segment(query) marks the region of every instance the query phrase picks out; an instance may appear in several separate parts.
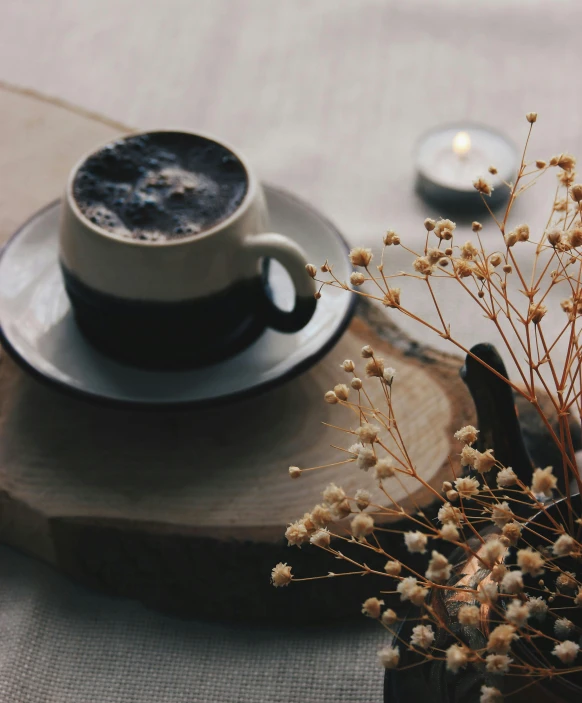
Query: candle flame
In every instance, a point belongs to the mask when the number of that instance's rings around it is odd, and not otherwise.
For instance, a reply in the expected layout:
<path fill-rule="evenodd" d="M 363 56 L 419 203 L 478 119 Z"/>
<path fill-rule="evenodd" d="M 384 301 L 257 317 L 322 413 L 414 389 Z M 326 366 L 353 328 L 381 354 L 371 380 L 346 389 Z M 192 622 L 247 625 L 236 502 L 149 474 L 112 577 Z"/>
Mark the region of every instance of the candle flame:
<path fill-rule="evenodd" d="M 467 132 L 461 131 L 455 135 L 452 142 L 452 146 L 454 153 L 461 157 L 465 157 L 471 148 L 471 140 L 470 136 Z"/>

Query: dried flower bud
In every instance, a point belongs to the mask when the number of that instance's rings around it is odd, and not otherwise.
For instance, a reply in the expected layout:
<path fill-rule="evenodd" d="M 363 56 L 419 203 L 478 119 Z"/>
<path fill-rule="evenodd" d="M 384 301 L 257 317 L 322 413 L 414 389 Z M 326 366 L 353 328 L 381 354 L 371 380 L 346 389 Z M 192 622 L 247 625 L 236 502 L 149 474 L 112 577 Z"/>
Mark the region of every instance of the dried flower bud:
<path fill-rule="evenodd" d="M 359 286 L 363 285 L 366 279 L 364 275 L 362 273 L 358 272 L 352 272 L 350 276 L 350 283 L 355 286 Z"/>
<path fill-rule="evenodd" d="M 495 504 L 491 507 L 491 520 L 500 529 L 515 517 L 507 501 L 503 501 Z"/>
<path fill-rule="evenodd" d="M 562 663 L 567 664 L 573 663 L 579 652 L 580 646 L 576 643 L 570 640 L 569 640 L 556 644 L 552 652 L 555 656 L 559 658 Z"/>
<path fill-rule="evenodd" d="M 506 551 L 506 549 L 499 539 L 495 538 L 492 538 L 481 548 L 478 554 L 479 558 L 487 568 L 492 569 L 497 562 L 502 558 Z"/>
<path fill-rule="evenodd" d="M 431 275 L 433 271 L 433 267 L 427 257 L 422 256 L 414 260 L 413 265 L 414 270 L 421 274 L 426 276 Z"/>
<path fill-rule="evenodd" d="M 570 633 L 574 626 L 570 620 L 566 618 L 560 618 L 554 622 L 554 631 L 557 637 L 561 639 L 565 639 Z"/>
<path fill-rule="evenodd" d="M 509 656 L 501 654 L 492 654 L 485 657 L 486 664 L 485 668 L 487 672 L 498 675 L 507 673 L 513 661 Z"/>
<path fill-rule="evenodd" d="M 494 189 L 488 181 L 481 177 L 480 177 L 474 181 L 473 180 L 473 185 L 476 190 L 483 195 L 490 196 Z"/>
<path fill-rule="evenodd" d="M 494 267 L 496 267 L 501 264 L 502 260 L 502 258 L 500 254 L 496 252 L 489 257 L 489 263 Z"/>
<path fill-rule="evenodd" d="M 500 583 L 503 579 L 508 570 L 506 566 L 502 564 L 496 564 L 491 570 L 491 580 L 497 583 Z"/>
<path fill-rule="evenodd" d="M 472 242 L 468 241 L 463 244 L 460 249 L 461 253 L 461 257 L 466 260 L 471 260 L 478 255 L 478 250 Z"/>
<path fill-rule="evenodd" d="M 370 263 L 373 257 L 372 251 L 368 248 L 356 247 L 351 250 L 349 256 L 351 263 L 355 266 L 367 267 Z"/>
<path fill-rule="evenodd" d="M 456 275 L 462 278 L 471 276 L 474 270 L 472 263 L 461 258 L 453 259 L 453 267 Z"/>
<path fill-rule="evenodd" d="M 540 303 L 532 303 L 529 307 L 529 316 L 531 320 L 535 325 L 539 324 L 544 316 L 547 312 L 547 308 L 544 304 Z"/>
<path fill-rule="evenodd" d="M 382 623 L 387 626 L 392 625 L 397 622 L 397 615 L 394 610 L 388 609 L 382 614 L 381 619 Z"/>
<path fill-rule="evenodd" d="M 482 230 L 483 226 L 481 223 L 477 221 L 473 221 L 472 224 L 472 231 L 477 233 L 478 232 Z"/>
<path fill-rule="evenodd" d="M 570 190 L 570 194 L 573 200 L 577 202 L 578 202 L 582 201 L 582 184 L 575 184 L 571 186 Z"/>
<path fill-rule="evenodd" d="M 317 274 L 317 268 L 312 264 L 307 264 L 305 268 L 307 272 L 310 277 L 315 278 Z"/>
<path fill-rule="evenodd" d="M 318 530 L 313 534 L 311 536 L 309 540 L 311 544 L 323 548 L 325 548 L 329 546 L 331 539 L 331 535 L 327 529 L 323 528 Z"/>
<path fill-rule="evenodd" d="M 443 256 L 443 252 L 438 248 L 428 248 L 425 254 L 430 264 L 432 265 L 438 262 L 441 257 Z"/>
<path fill-rule="evenodd" d="M 372 533 L 374 529 L 374 521 L 372 516 L 366 513 L 359 513 L 351 520 L 351 528 L 352 534 L 355 538 L 360 539 Z"/>
<path fill-rule="evenodd" d="M 271 576 L 271 581 L 274 587 L 278 587 L 287 586 L 292 580 L 291 567 L 284 563 L 279 563 L 272 569 Z"/>
<path fill-rule="evenodd" d="M 362 489 L 358 489 L 355 494 L 355 498 L 357 506 L 359 510 L 363 510 L 369 506 L 371 501 L 371 495 L 368 490 Z"/>
<path fill-rule="evenodd" d="M 514 246 L 517 241 L 517 235 L 514 230 L 504 235 L 504 237 L 505 243 L 508 248 Z"/>
<path fill-rule="evenodd" d="M 404 540 L 407 548 L 410 553 L 425 553 L 428 539 L 427 536 L 419 531 L 404 532 Z"/>
<path fill-rule="evenodd" d="M 414 577 L 408 577 L 401 580 L 398 584 L 396 589 L 400 596 L 402 601 L 410 600 L 414 605 L 421 606 L 423 603 L 428 593 L 428 589 L 424 588 L 419 585 Z"/>
<path fill-rule="evenodd" d="M 495 459 L 492 454 L 493 450 L 489 449 L 482 453 L 478 451 L 474 462 L 474 468 L 480 473 L 485 473 L 490 471 L 495 464 Z"/>
<path fill-rule="evenodd" d="M 463 427 L 454 434 L 454 438 L 466 444 L 471 445 L 475 443 L 477 439 L 479 432 L 476 428 L 471 425 L 468 425 Z"/>
<path fill-rule="evenodd" d="M 398 576 L 401 572 L 402 567 L 400 562 L 394 560 L 390 560 L 385 563 L 384 570 L 389 576 Z"/>
<path fill-rule="evenodd" d="M 382 301 L 385 306 L 391 308 L 396 308 L 400 306 L 400 297 L 401 289 L 396 287 L 389 287 Z"/>
<path fill-rule="evenodd" d="M 501 588 L 505 593 L 516 594 L 523 590 L 523 577 L 522 572 L 518 570 L 508 571 L 505 575 L 501 583 Z"/>
<path fill-rule="evenodd" d="M 397 373 L 395 369 L 391 367 L 386 367 L 383 372 L 383 380 L 390 386 L 392 385 L 394 378 L 396 374 Z"/>
<path fill-rule="evenodd" d="M 503 703 L 503 695 L 499 689 L 492 686 L 488 686 L 484 684 L 481 687 L 480 691 L 481 695 L 478 703 Z"/>
<path fill-rule="evenodd" d="M 454 524 L 450 523 L 445 523 L 440 530 L 440 537 L 446 541 L 458 542 L 460 538 L 459 532 L 457 528 Z"/>
<path fill-rule="evenodd" d="M 424 221 L 424 226 L 426 230 L 430 232 L 434 230 L 436 226 L 436 224 L 435 220 L 430 218 L 426 218 Z"/>
<path fill-rule="evenodd" d="M 494 653 L 505 654 L 510 650 L 513 640 L 517 639 L 515 627 L 507 624 L 500 624 L 490 632 L 487 644 L 487 650 Z"/>
<path fill-rule="evenodd" d="M 532 124 L 536 122 L 538 116 L 536 112 L 530 112 L 526 114 L 526 118 L 529 123 Z"/>
<path fill-rule="evenodd" d="M 334 388 L 334 392 L 338 399 L 345 401 L 348 399 L 349 391 L 349 387 L 344 384 L 337 384 Z"/>
<path fill-rule="evenodd" d="M 466 500 L 469 500 L 478 494 L 480 490 L 480 483 L 475 477 L 461 477 L 455 480 L 455 486 L 456 490 L 461 497 Z"/>
<path fill-rule="evenodd" d="M 361 356 L 364 358 L 372 358 L 374 353 L 372 347 L 368 345 L 365 346 L 361 348 Z"/>
<path fill-rule="evenodd" d="M 295 479 L 300 477 L 302 472 L 300 468 L 296 466 L 290 466 L 289 469 L 289 474 L 291 478 Z"/>
<path fill-rule="evenodd" d="M 293 545 L 298 546 L 309 540 L 309 533 L 303 521 L 297 521 L 290 524 L 285 532 L 285 536 L 288 541 L 289 546 Z"/>
<path fill-rule="evenodd" d="M 502 269 L 504 273 L 509 274 L 513 273 L 512 272 L 512 266 L 508 264 L 505 264 Z"/>
<path fill-rule="evenodd" d="M 424 625 L 420 624 L 413 627 L 410 641 L 411 645 L 425 650 L 432 646 L 435 636 L 434 631 L 430 625 Z"/>
<path fill-rule="evenodd" d="M 498 173 L 498 169 L 497 168 L 493 166 L 489 166 L 488 171 L 490 174 L 495 175 Z"/>
<path fill-rule="evenodd" d="M 568 232 L 568 241 L 571 247 L 575 248 L 581 246 L 582 246 L 582 228 L 576 227 Z"/>
<path fill-rule="evenodd" d="M 399 662 L 399 648 L 391 646 L 386 646 L 378 651 L 378 658 L 382 666 L 387 669 L 393 669 L 397 667 Z"/>
<path fill-rule="evenodd" d="M 572 589 L 576 588 L 577 584 L 576 575 L 574 572 L 564 572 L 559 574 L 556 580 L 556 585 L 561 589 Z"/>
<path fill-rule="evenodd" d="M 362 605 L 362 613 L 365 615 L 374 619 L 379 619 L 381 614 L 381 606 L 384 605 L 384 601 L 379 599 L 375 597 L 371 597 L 366 600 Z"/>
<path fill-rule="evenodd" d="M 466 647 L 455 644 L 452 644 L 446 651 L 446 669 L 455 674 L 468 663 L 469 657 L 468 651 Z"/>
<path fill-rule="evenodd" d="M 331 268 L 327 262 L 327 260 L 320 268 L 322 272 L 330 272 L 331 270 Z"/>
<path fill-rule="evenodd" d="M 461 454 L 461 466 L 469 466 L 474 468 L 477 457 L 479 453 L 477 450 L 467 445 L 462 448 Z"/>
<path fill-rule="evenodd" d="M 353 372 L 355 369 L 355 364 L 353 360 L 346 359 L 341 365 L 341 368 L 345 371 L 349 373 Z"/>
<path fill-rule="evenodd" d="M 518 241 L 523 242 L 529 240 L 530 232 L 529 225 L 526 224 L 522 224 L 516 227 L 514 231 L 516 235 Z"/>
<path fill-rule="evenodd" d="M 333 519 L 330 508 L 326 505 L 319 504 L 315 505 L 310 514 L 310 519 L 314 526 L 318 528 L 323 528 L 327 526 Z"/>
<path fill-rule="evenodd" d="M 438 265 L 444 268 L 445 267 L 449 265 L 449 260 L 446 258 L 442 258 L 438 261 Z"/>
<path fill-rule="evenodd" d="M 381 429 L 377 426 L 367 422 L 363 422 L 356 430 L 356 434 L 361 442 L 365 444 L 367 443 L 372 444 L 378 441 L 378 435 Z"/>
<path fill-rule="evenodd" d="M 363 384 L 362 383 L 361 379 L 354 377 L 351 381 L 351 385 L 353 389 L 357 390 L 361 390 Z"/>
<path fill-rule="evenodd" d="M 452 489 L 453 488 L 453 484 L 449 481 L 444 481 L 442 485 L 442 491 L 445 492 Z"/>
<path fill-rule="evenodd" d="M 554 228 L 546 232 L 546 237 L 549 242 L 552 246 L 556 246 L 561 241 L 562 237 L 562 231 L 556 228 Z"/>
<path fill-rule="evenodd" d="M 517 476 L 511 467 L 505 467 L 498 472 L 497 477 L 497 483 L 498 487 L 503 488 L 512 486 L 516 484 L 518 479 Z"/>
<path fill-rule="evenodd" d="M 502 534 L 507 540 L 511 546 L 516 546 L 521 536 L 521 526 L 516 522 L 510 522 L 503 526 L 502 530 Z"/>
<path fill-rule="evenodd" d="M 316 291 L 314 294 L 314 298 L 317 300 L 319 300 L 321 297 L 321 293 L 320 291 Z"/>
<path fill-rule="evenodd" d="M 539 576 L 543 574 L 545 570 L 544 568 L 544 559 L 540 553 L 529 548 L 522 549 L 517 552 L 517 564 L 523 572 L 531 576 Z"/>
<path fill-rule="evenodd" d="M 366 363 L 365 370 L 368 377 L 374 377 L 383 378 L 384 368 L 384 360 L 381 358 L 372 358 Z"/>
<path fill-rule="evenodd" d="M 557 487 L 557 477 L 553 476 L 553 470 L 551 466 L 549 466 L 544 469 L 538 468 L 533 472 L 531 491 L 536 495 L 541 495 L 548 498 L 552 497 L 552 491 Z"/>
<path fill-rule="evenodd" d="M 562 153 L 556 157 L 552 157 L 550 164 L 555 165 L 568 172 L 573 171 L 576 165 L 576 159 L 571 155 L 566 153 Z M 555 160 L 555 164 L 553 163 Z"/>
<path fill-rule="evenodd" d="M 471 605 L 464 605 L 460 607 L 458 613 L 458 617 L 459 623 L 466 626 L 470 626 L 475 627 L 479 625 L 480 619 L 480 610 L 477 606 Z"/>
<path fill-rule="evenodd" d="M 546 161 L 542 160 L 537 160 L 536 159 L 535 164 L 538 169 L 543 169 L 547 166 Z"/>
<path fill-rule="evenodd" d="M 330 483 L 326 488 L 323 493 L 323 501 L 329 505 L 333 505 L 339 503 L 345 499 L 346 497 L 344 490 L 340 487 L 333 483 Z"/>
<path fill-rule="evenodd" d="M 456 224 L 450 220 L 446 219 L 440 219 L 436 224 L 434 230 L 435 234 L 439 239 L 443 240 L 450 240 L 456 227 Z"/>
<path fill-rule="evenodd" d="M 448 256 L 452 256 L 453 252 L 453 249 L 449 247 L 447 247 L 444 251 L 445 255 Z"/>
<path fill-rule="evenodd" d="M 458 499 L 459 494 L 456 490 L 452 489 L 452 490 L 447 491 L 446 496 L 449 501 L 454 502 Z"/>
<path fill-rule="evenodd" d="M 387 246 L 400 244 L 400 237 L 392 230 L 388 230 L 385 235 L 383 239 L 383 243 Z"/>
<path fill-rule="evenodd" d="M 552 547 L 553 554 L 560 557 L 568 556 L 572 554 L 576 548 L 576 542 L 573 537 L 567 534 L 564 534 L 557 538 Z"/>
<path fill-rule="evenodd" d="M 328 391 L 327 393 L 326 391 L 324 398 L 327 403 L 331 404 L 335 404 L 338 402 L 338 398 L 335 393 L 334 391 Z"/>

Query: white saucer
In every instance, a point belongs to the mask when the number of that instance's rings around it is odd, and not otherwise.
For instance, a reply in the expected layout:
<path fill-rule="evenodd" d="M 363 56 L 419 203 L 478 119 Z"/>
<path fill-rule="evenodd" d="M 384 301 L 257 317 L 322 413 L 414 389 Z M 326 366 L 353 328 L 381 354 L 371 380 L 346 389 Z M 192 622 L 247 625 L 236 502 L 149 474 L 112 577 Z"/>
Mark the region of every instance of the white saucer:
<path fill-rule="evenodd" d="M 329 287 L 319 301 L 313 318 L 303 330 L 293 334 L 284 334 L 269 329 L 251 346 L 238 355 L 218 364 L 188 371 L 148 371 L 120 364 L 102 355 L 88 343 L 77 329 L 64 288 L 58 263 L 58 228 L 60 204 L 56 202 L 37 213 L 16 232 L 3 249 L 0 260 L 0 336 L 5 349 L 21 366 L 41 380 L 90 399 L 119 404 L 150 406 L 213 404 L 268 388 L 302 372 L 323 356 L 341 336 L 353 314 L 355 295 Z M 334 263 L 334 271 L 340 280 L 348 280 L 351 271 L 345 242 L 336 228 L 313 208 L 285 191 L 265 185 L 272 230 L 292 237 L 304 248 L 310 261 L 316 264 L 328 259 Z M 294 291 L 286 272 L 276 262 L 272 262 L 270 278 L 275 300 L 282 308 L 290 309 Z"/>

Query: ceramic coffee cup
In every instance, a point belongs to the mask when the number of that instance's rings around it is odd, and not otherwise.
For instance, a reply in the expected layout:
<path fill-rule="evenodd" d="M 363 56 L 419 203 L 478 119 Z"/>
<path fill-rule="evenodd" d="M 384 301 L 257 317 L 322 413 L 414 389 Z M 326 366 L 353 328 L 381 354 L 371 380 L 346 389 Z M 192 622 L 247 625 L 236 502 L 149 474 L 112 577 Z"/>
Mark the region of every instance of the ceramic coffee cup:
<path fill-rule="evenodd" d="M 301 248 L 288 237 L 269 231 L 269 218 L 262 188 L 245 158 L 233 148 L 211 137 L 183 132 L 153 132 L 134 135 L 97 150 L 80 160 L 70 175 L 63 203 L 60 231 L 60 261 L 66 288 L 78 325 L 88 340 L 104 353 L 129 364 L 158 368 L 178 368 L 211 363 L 236 353 L 249 345 L 268 327 L 287 333 L 298 331 L 308 323 L 315 311 L 315 283 L 305 272 L 307 260 Z M 215 213 L 210 226 L 177 227 L 168 235 L 148 228 L 148 208 L 162 221 L 171 212 L 186 213 L 196 219 L 196 196 L 198 188 L 206 208 L 209 191 L 229 190 L 227 185 L 205 180 L 206 175 L 188 172 L 185 193 L 183 185 L 184 162 L 176 143 L 188 154 L 197 154 L 196 150 L 222 154 L 221 160 L 234 169 L 240 202 L 229 211 Z M 274 257 L 287 269 L 295 288 L 295 306 L 290 312 L 279 309 L 272 300 L 267 281 L 268 261 Z M 133 223 L 128 231 L 123 230 L 124 212 L 99 211 L 99 200 L 112 192 L 124 195 L 113 203 L 131 203 L 130 213 L 145 227 L 143 236 Z M 152 142 L 169 161 L 164 168 L 158 158 L 140 162 Z M 80 200 L 80 180 L 89 179 L 90 206 Z M 188 207 L 174 204 L 182 198 L 192 198 Z M 91 176 L 86 176 L 87 164 L 96 164 Z"/>

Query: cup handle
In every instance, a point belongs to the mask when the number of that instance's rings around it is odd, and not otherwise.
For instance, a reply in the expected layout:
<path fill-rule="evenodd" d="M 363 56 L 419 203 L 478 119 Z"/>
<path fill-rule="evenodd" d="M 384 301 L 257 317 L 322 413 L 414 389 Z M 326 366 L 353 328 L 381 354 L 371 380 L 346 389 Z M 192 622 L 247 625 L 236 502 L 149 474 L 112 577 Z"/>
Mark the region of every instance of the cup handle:
<path fill-rule="evenodd" d="M 316 289 L 315 281 L 308 275 L 305 269 L 307 262 L 306 255 L 300 246 L 286 236 L 273 233 L 266 233 L 247 237 L 244 241 L 244 247 L 246 254 L 258 260 L 263 257 L 274 258 L 283 265 L 291 277 L 295 290 L 295 303 L 292 311 L 285 311 L 276 306 L 271 297 L 267 285 L 264 289 L 265 321 L 267 325 L 276 330 L 289 333 L 299 331 L 309 322 L 314 313 L 317 301 L 314 296 Z"/>

